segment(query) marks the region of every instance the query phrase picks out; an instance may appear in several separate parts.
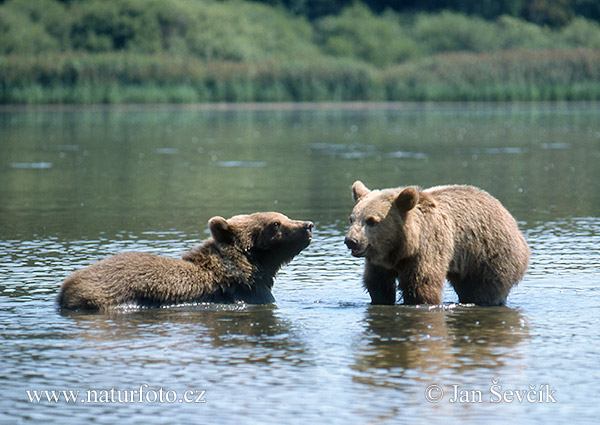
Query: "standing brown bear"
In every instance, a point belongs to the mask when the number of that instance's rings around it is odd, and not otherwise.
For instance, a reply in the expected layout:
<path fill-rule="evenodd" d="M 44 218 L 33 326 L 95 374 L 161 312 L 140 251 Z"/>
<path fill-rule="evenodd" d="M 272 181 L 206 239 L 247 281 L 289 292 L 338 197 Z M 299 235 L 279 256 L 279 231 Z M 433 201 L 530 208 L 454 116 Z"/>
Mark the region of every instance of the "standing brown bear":
<path fill-rule="evenodd" d="M 523 276 L 528 266 L 530 253 L 529 248 L 514 219 L 499 201 L 484 191 L 470 186 L 441 186 L 423 190 L 416 187 L 405 187 L 370 191 L 362 182 L 356 181 L 352 188 L 355 204 L 350 218 L 351 226 L 344 241 L 355 257 L 365 257 L 364 284 L 374 304 L 394 304 L 396 299 L 396 279 L 405 304 L 441 304 L 444 283 L 446 279 L 450 282 L 462 303 L 474 303 L 480 305 L 503 305 L 510 290 Z"/>
<path fill-rule="evenodd" d="M 234 302 L 269 303 L 274 301 L 271 291 L 275 275 L 280 268 L 310 244 L 313 226 L 312 222 L 294 221 L 279 213 L 270 212 L 236 216 L 226 220 L 220 217 L 214 217 L 208 222 L 212 237 L 185 254 L 179 259 L 134 252 L 119 254 L 102 260 L 67 277 L 62 285 L 58 298 L 59 307 L 63 309 L 103 310 L 122 305 L 159 306 L 195 302 L 230 303 Z"/>

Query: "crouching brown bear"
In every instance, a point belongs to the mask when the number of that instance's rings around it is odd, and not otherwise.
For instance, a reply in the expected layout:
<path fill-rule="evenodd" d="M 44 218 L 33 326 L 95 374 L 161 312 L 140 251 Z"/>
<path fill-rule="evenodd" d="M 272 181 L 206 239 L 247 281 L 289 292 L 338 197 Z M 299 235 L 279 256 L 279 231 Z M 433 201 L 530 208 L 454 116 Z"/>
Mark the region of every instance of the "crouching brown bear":
<path fill-rule="evenodd" d="M 374 304 L 394 304 L 396 300 L 396 279 L 405 304 L 441 304 L 444 282 L 448 280 L 458 295 L 459 302 L 483 305 L 503 305 L 510 290 L 523 276 L 528 266 L 530 253 L 529 248 L 514 219 L 499 201 L 484 191 L 470 186 L 441 186 L 423 190 L 417 187 L 407 187 L 370 191 L 362 182 L 356 181 L 352 188 L 355 204 L 350 219 L 351 225 L 344 241 L 354 257 L 365 257 L 364 284 Z"/>
<path fill-rule="evenodd" d="M 269 212 L 235 216 L 227 220 L 220 217 L 210 219 L 209 226 L 212 237 L 183 255 L 182 259 L 178 259 L 134 252 L 119 254 L 102 260 L 67 277 L 62 285 L 58 298 L 59 307 L 63 309 L 94 310 L 103 310 L 122 305 L 132 305 L 153 307 L 194 302 L 209 302 L 222 303 L 243 302 L 257 304 L 274 302 L 271 291 L 275 275 L 280 268 L 310 244 L 313 226 L 312 222 L 294 221 L 279 213 Z"/>

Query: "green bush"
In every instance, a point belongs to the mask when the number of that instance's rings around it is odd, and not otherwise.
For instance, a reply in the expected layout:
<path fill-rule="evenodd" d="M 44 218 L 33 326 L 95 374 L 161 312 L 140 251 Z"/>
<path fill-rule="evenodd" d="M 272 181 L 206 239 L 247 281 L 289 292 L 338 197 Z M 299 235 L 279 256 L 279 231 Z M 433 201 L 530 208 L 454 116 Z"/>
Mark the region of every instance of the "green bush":
<path fill-rule="evenodd" d="M 272 58 L 286 59 L 315 57 L 319 56 L 319 51 L 312 42 L 312 30 L 310 24 L 303 19 L 290 16 L 282 10 L 259 4 L 255 4 L 239 1 L 230 1 L 222 3 L 203 3 L 195 10 L 193 31 L 188 34 L 187 41 L 190 50 L 195 56 L 211 60 L 254 61 L 262 61 Z"/>
<path fill-rule="evenodd" d="M 315 57 L 321 54 L 312 41 L 312 27 L 304 19 L 288 15 L 283 10 L 236 0 L 225 2 L 210 1 L 194 2 L 183 0 L 89 0 L 72 6 L 74 16 L 71 31 L 71 41 L 74 49 L 91 52 L 102 52 L 126 50 L 138 53 L 154 53 L 167 52 L 173 55 L 190 55 L 208 60 L 261 61 L 271 58 L 281 59 Z"/>
<path fill-rule="evenodd" d="M 517 18 L 506 15 L 502 15 L 496 20 L 497 28 L 497 35 L 500 40 L 500 47 L 505 49 L 514 48 L 521 48 L 534 50 L 552 48 L 555 44 L 552 34 L 548 29 L 525 21 Z"/>
<path fill-rule="evenodd" d="M 16 52 L 23 53 L 38 53 L 48 51 L 55 51 L 59 49 L 59 42 L 49 34 L 41 23 L 32 21 L 21 11 L 6 7 L 0 7 L 0 54 L 8 54 Z"/>
<path fill-rule="evenodd" d="M 379 66 L 402 62 L 418 55 L 419 50 L 416 42 L 407 36 L 402 30 L 396 15 L 390 12 L 380 17 L 375 15 L 365 6 L 356 2 L 353 6 L 345 8 L 339 16 L 331 16 L 320 19 L 316 24 L 317 41 L 326 53 L 334 56 L 354 58 Z"/>
<path fill-rule="evenodd" d="M 71 23 L 70 17 L 65 6 L 55 0 L 8 0 L 3 7 L 9 10 L 17 11 L 25 21 L 29 21 L 42 26 L 47 34 L 55 39 L 58 45 L 53 45 L 53 49 L 66 50 L 70 48 L 70 43 L 69 34 Z"/>
<path fill-rule="evenodd" d="M 311 24 L 303 18 L 286 13 L 284 9 L 241 0 L 220 1 L 214 0 L 195 1 L 183 0 L 85 0 L 71 1 L 45 0 L 9 0 L 0 4 L 0 54 L 79 51 L 98 53 L 120 51 L 201 58 L 210 61 L 256 62 L 290 60 L 312 61 L 345 58 L 383 67 L 435 53 L 454 51 L 491 51 L 510 48 L 545 49 L 558 46 L 599 48 L 600 42 L 600 24 L 579 17 L 561 30 L 551 30 L 508 16 L 502 16 L 494 22 L 447 11 L 436 14 L 400 14 L 390 11 L 376 15 L 359 1 L 344 9 L 340 15 L 323 17 Z"/>
<path fill-rule="evenodd" d="M 73 20 L 70 33 L 72 46 L 76 50 L 95 52 L 101 52 L 127 50 L 138 52 L 157 52 L 161 50 L 160 29 L 156 17 L 153 13 L 156 0 L 147 1 L 137 0 L 90 0 L 73 7 Z"/>
<path fill-rule="evenodd" d="M 587 47 L 595 49 L 600 49 L 600 25 L 596 22 L 588 20 L 584 18 L 576 18 L 560 31 L 561 42 L 568 47 Z"/>
<path fill-rule="evenodd" d="M 413 30 L 414 38 L 429 52 L 460 51 L 473 51 L 477 52 L 495 50 L 500 47 L 500 39 L 497 32 L 497 28 L 492 23 L 476 17 L 468 17 L 464 15 L 447 11 L 435 15 L 423 14 L 417 15 Z"/>
<path fill-rule="evenodd" d="M 158 32 L 151 37 L 157 37 L 160 47 L 160 51 L 167 52 L 172 55 L 188 55 L 189 51 L 186 39 L 194 30 L 194 10 L 190 2 L 155 0 L 147 3 L 148 14 L 155 17 L 158 28 Z M 154 28 L 154 24 L 149 27 Z"/>

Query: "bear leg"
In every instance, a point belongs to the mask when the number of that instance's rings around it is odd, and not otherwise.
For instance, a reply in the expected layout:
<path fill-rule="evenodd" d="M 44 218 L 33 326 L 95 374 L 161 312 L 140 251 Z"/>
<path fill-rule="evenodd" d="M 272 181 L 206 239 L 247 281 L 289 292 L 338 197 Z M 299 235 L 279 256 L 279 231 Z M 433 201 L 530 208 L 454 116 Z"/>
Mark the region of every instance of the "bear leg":
<path fill-rule="evenodd" d="M 459 298 L 460 303 L 481 305 L 484 306 L 493 306 L 504 305 L 507 297 L 513 285 L 500 280 L 471 277 L 457 281 L 450 281 Z"/>
<path fill-rule="evenodd" d="M 419 264 L 418 262 L 407 266 L 405 270 L 411 271 L 404 274 L 399 277 L 399 286 L 403 296 L 403 303 L 407 305 L 424 304 L 442 304 L 442 299 L 443 287 L 446 280 L 445 275 L 441 268 L 426 264 Z"/>
<path fill-rule="evenodd" d="M 371 296 L 371 304 L 390 305 L 395 304 L 396 298 L 396 272 L 393 270 L 385 268 L 381 266 L 375 265 L 366 260 L 363 282 L 365 287 Z"/>
<path fill-rule="evenodd" d="M 441 304 L 446 276 L 445 261 L 436 258 L 437 261 L 424 261 L 423 257 L 418 256 L 398 264 L 399 268 L 398 285 L 402 293 L 403 303 L 407 305 L 424 304 Z"/>
<path fill-rule="evenodd" d="M 401 285 L 404 305 L 429 304 L 436 305 L 442 303 L 442 294 L 444 279 L 437 281 L 422 282 L 415 284 L 411 283 L 406 285 Z"/>

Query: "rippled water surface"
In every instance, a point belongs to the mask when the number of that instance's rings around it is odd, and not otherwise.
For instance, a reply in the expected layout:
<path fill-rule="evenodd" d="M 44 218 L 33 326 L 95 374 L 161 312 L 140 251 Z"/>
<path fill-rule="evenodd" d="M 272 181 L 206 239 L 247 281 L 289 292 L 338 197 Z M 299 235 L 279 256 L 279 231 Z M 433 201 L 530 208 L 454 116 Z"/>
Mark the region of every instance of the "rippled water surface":
<path fill-rule="evenodd" d="M 0 423 L 216 423 L 223 424 L 340 423 L 504 423 L 512 418 L 520 423 L 599 423 L 600 411 L 596 395 L 600 372 L 600 104 L 545 104 L 537 105 L 408 105 L 361 109 L 219 110 L 169 108 L 0 111 L 0 290 Z M 349 187 L 358 178 L 373 188 L 415 184 L 427 186 L 450 183 L 473 184 L 493 193 L 514 214 L 532 249 L 531 268 L 523 281 L 513 290 L 505 307 L 487 308 L 455 304 L 457 297 L 448 286 L 441 307 L 372 306 L 361 286 L 362 261 L 351 257 L 342 243 L 352 202 Z M 274 286 L 275 305 L 202 305 L 97 314 L 59 314 L 54 301 L 62 280 L 73 271 L 111 254 L 133 249 L 176 257 L 205 238 L 208 218 L 273 209 L 295 218 L 315 221 L 314 243 L 280 272 Z"/>

